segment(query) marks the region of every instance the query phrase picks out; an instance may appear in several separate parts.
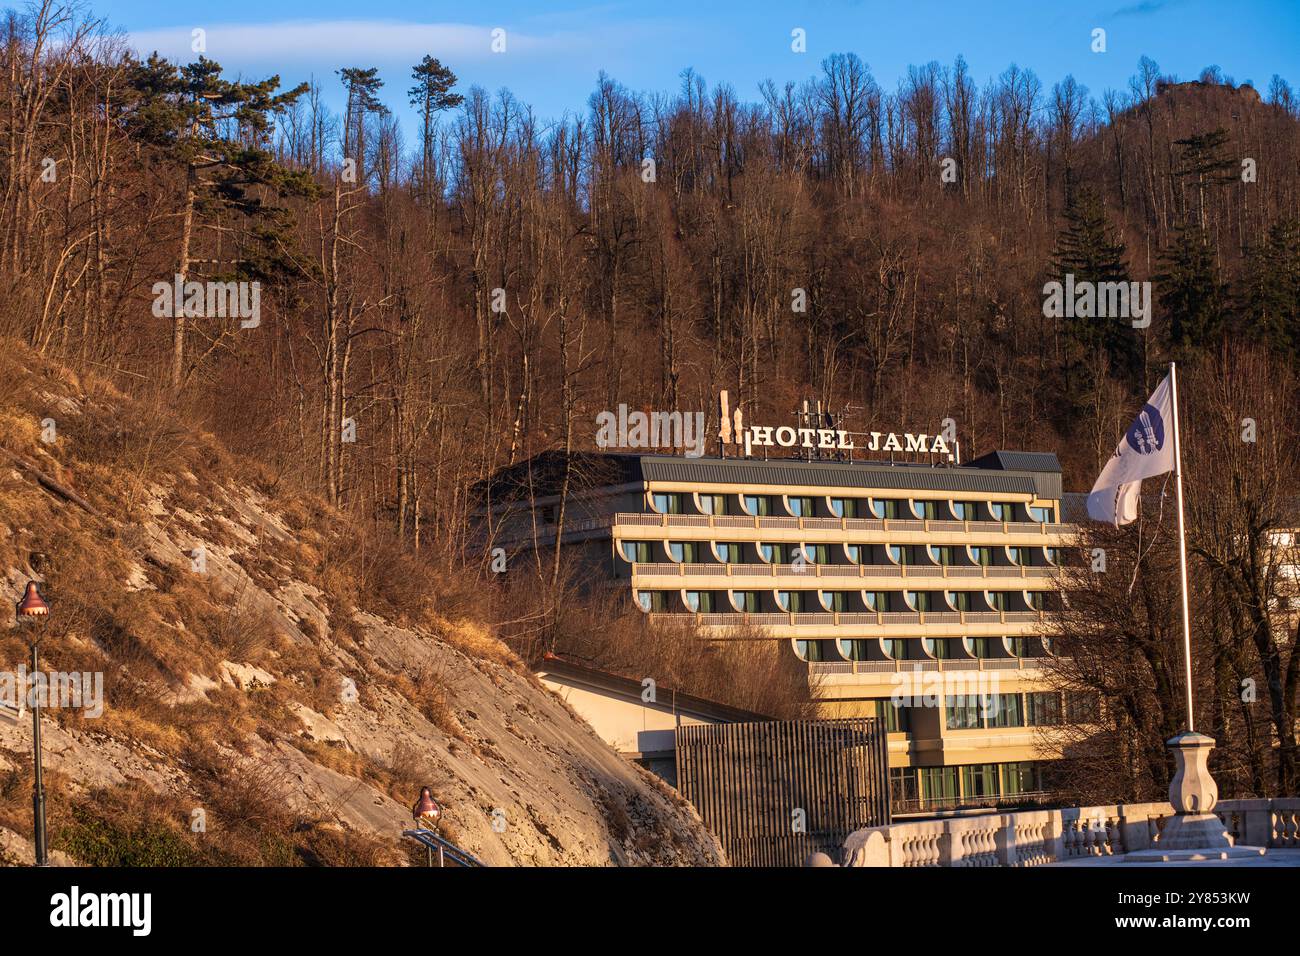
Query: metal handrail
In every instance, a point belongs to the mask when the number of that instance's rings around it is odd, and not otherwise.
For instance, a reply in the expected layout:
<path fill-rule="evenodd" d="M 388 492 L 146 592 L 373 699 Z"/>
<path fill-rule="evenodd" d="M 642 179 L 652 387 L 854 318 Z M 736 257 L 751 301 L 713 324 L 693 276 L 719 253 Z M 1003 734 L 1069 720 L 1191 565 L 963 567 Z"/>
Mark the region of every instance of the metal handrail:
<path fill-rule="evenodd" d="M 433 831 L 425 829 L 410 829 L 402 831 L 402 836 L 416 841 L 432 851 L 438 852 L 441 866 L 441 861 L 444 856 L 457 865 L 463 867 L 481 867 L 486 866 L 471 854 L 463 850 Z"/>

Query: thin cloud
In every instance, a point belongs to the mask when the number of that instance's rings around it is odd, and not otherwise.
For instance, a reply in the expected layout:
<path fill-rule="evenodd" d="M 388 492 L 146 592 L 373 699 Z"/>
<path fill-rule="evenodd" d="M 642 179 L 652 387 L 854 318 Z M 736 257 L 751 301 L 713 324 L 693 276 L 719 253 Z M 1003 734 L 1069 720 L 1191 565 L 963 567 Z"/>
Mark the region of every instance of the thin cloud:
<path fill-rule="evenodd" d="M 421 23 L 385 20 L 296 20 L 267 23 L 199 24 L 130 32 L 129 44 L 144 54 L 156 51 L 165 56 L 179 59 L 194 58 L 192 30 L 205 29 L 206 56 L 215 60 L 247 61 L 273 57 L 279 62 L 391 60 L 399 57 L 413 62 L 426 53 L 465 60 L 486 59 L 492 55 L 493 26 L 450 23 Z M 586 46 L 586 41 L 575 33 L 557 33 L 546 36 L 531 35 L 506 28 L 506 54 L 553 54 Z"/>
<path fill-rule="evenodd" d="M 1110 16 L 1114 18 L 1133 16 L 1139 16 L 1156 13 L 1167 8 L 1180 5 L 1182 0 L 1140 0 L 1111 12 Z"/>

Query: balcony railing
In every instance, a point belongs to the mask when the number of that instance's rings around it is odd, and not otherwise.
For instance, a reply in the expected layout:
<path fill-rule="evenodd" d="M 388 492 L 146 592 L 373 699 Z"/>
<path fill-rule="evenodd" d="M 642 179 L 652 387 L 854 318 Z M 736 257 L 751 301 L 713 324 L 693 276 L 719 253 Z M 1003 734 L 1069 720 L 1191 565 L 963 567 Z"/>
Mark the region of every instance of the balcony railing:
<path fill-rule="evenodd" d="M 1136 804 L 999 813 L 900 823 L 854 831 L 843 844 L 843 865 L 859 867 L 977 867 L 997 866 L 1030 867 L 1091 857 L 1116 856 L 1151 848 L 1174 811 L 1169 803 Z M 1219 801 L 1213 809 L 1236 844 L 1288 850 L 1300 848 L 1300 798 L 1277 798 Z"/>
<path fill-rule="evenodd" d="M 814 675 L 847 675 L 877 673 L 904 673 L 917 670 L 946 672 L 959 671 L 997 671 L 1036 668 L 1049 658 L 943 658 L 809 662 L 809 672 Z"/>
<path fill-rule="evenodd" d="M 617 513 L 611 517 L 614 524 L 637 527 L 704 527 L 722 529 L 786 529 L 897 532 L 950 532 L 962 533 L 977 532 L 1072 534 L 1077 530 L 1070 524 L 1042 522 L 1009 522 L 929 519 L 887 519 L 729 515 L 689 515 L 646 513 Z"/>
<path fill-rule="evenodd" d="M 963 624 L 997 624 L 1046 622 L 1051 616 L 1041 611 L 907 612 L 732 612 L 655 612 L 650 614 L 651 621 L 657 623 L 670 623 L 688 619 L 701 626 L 814 626 L 831 627 L 839 625 L 920 625 L 940 623 Z"/>
<path fill-rule="evenodd" d="M 687 515 L 640 512 L 612 514 L 566 521 L 564 531 L 566 536 L 611 528 L 617 525 L 627 527 L 704 528 L 727 530 L 753 529 L 760 530 L 799 530 L 861 532 L 935 532 L 960 533 L 1072 535 L 1078 530 L 1074 525 L 1062 523 L 981 521 L 938 519 L 894 519 L 726 515 Z M 533 541 L 553 541 L 556 531 L 555 524 L 540 524 L 533 528 L 527 521 L 519 520 L 517 524 L 499 528 L 494 544 L 507 547 Z"/>
<path fill-rule="evenodd" d="M 732 577 L 747 576 L 825 578 L 866 578 L 889 577 L 1012 579 L 1016 578 L 1041 580 L 1053 577 L 1060 570 L 1053 566 L 1003 566 L 915 565 L 817 564 L 809 562 L 800 566 L 784 563 L 747 564 L 714 562 L 650 562 L 632 564 L 633 576 Z"/>
<path fill-rule="evenodd" d="M 895 814 L 935 812 L 957 809 L 1003 808 L 1049 803 L 1064 798 L 1062 792 L 1041 790 L 1043 791 L 1028 791 L 1016 794 L 1003 794 L 980 796 L 930 797 L 926 798 L 894 799 L 891 803 L 891 812 Z"/>

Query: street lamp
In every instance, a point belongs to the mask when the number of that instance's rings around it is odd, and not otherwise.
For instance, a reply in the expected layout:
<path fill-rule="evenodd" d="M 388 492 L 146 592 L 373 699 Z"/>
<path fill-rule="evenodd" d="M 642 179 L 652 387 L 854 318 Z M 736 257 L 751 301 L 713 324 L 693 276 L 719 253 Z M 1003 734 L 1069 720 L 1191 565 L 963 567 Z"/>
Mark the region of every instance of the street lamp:
<path fill-rule="evenodd" d="M 33 719 L 33 750 L 34 772 L 33 801 L 35 853 L 37 866 L 48 866 L 45 819 L 45 797 L 42 774 L 39 693 L 29 693 Z M 21 625 L 32 625 L 36 628 L 30 640 L 32 690 L 36 689 L 39 670 L 38 648 L 50 611 L 49 606 L 40 593 L 37 582 L 29 580 L 23 597 L 16 605 L 16 620 Z"/>
<path fill-rule="evenodd" d="M 419 798 L 412 809 L 412 815 L 418 829 L 428 828 L 436 830 L 442 811 L 438 803 L 433 799 L 430 787 L 426 786 L 421 789 Z M 426 843 L 427 855 L 427 866 L 433 866 L 433 848 Z M 440 845 L 438 849 L 439 866 L 443 866 L 443 850 Z"/>

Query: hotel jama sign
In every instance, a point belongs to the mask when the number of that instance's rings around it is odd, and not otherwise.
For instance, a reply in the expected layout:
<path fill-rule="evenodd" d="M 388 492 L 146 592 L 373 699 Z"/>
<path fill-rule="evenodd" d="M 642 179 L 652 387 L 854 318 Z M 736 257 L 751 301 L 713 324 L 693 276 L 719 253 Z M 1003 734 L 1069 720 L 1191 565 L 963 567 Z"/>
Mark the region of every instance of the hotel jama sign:
<path fill-rule="evenodd" d="M 857 446 L 849 432 L 838 428 L 759 425 L 745 426 L 740 408 L 728 415 L 727 392 L 720 393 L 720 419 L 719 440 L 724 444 L 734 444 L 742 448 L 744 456 L 751 457 L 755 448 L 799 448 L 821 451 L 850 451 L 860 447 L 869 452 L 935 454 L 951 457 L 952 453 L 949 443 L 942 434 L 931 435 L 920 433 L 869 432 L 870 441 L 864 446 Z"/>
<path fill-rule="evenodd" d="M 754 448 L 773 447 L 824 450 L 851 450 L 859 447 L 845 430 L 783 426 L 760 426 L 752 425 L 742 430 L 736 443 L 743 446 L 745 456 L 750 456 Z M 951 455 L 951 450 L 942 435 L 883 432 L 869 432 L 870 441 L 861 447 L 868 451 Z"/>

